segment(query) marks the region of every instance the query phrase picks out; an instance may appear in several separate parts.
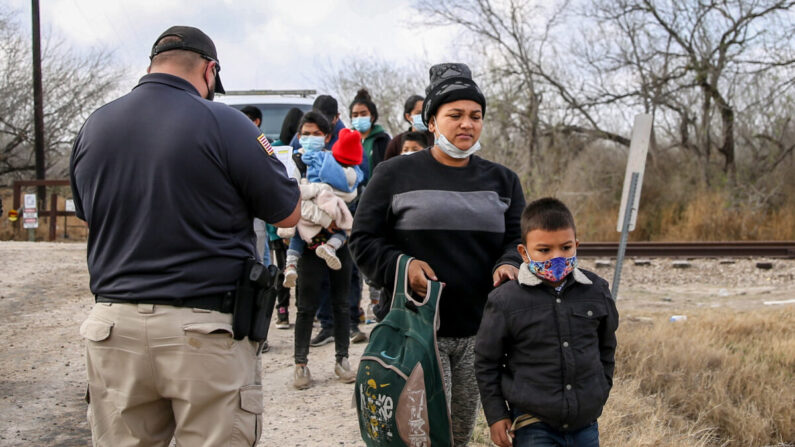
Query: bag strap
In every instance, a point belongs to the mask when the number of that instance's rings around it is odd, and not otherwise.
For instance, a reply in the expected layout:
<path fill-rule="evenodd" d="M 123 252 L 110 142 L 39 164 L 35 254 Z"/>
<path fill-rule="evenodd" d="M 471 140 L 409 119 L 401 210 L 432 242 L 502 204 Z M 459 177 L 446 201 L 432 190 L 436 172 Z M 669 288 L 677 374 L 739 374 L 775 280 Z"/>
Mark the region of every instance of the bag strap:
<path fill-rule="evenodd" d="M 414 258 L 404 254 L 399 254 L 397 262 L 395 284 L 392 297 L 391 309 L 404 307 L 409 293 L 408 286 L 408 265 Z"/>
<path fill-rule="evenodd" d="M 436 308 L 443 286 L 442 282 L 428 280 L 426 295 L 420 303 L 410 297 L 410 292 L 408 274 L 408 267 L 411 261 L 416 258 L 403 254 L 398 257 L 396 272 L 395 285 L 392 296 L 392 301 L 390 309 L 412 307 L 416 310 L 417 307 L 426 305 L 430 303 L 432 308 Z"/>

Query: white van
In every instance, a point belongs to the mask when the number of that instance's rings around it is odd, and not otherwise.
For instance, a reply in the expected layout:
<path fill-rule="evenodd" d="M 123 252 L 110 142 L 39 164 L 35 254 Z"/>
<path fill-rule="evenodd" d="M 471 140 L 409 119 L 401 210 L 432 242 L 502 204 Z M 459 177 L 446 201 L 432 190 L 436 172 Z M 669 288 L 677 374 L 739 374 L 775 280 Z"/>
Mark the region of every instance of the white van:
<path fill-rule="evenodd" d="M 305 113 L 311 110 L 316 92 L 315 90 L 249 90 L 247 91 L 228 91 L 224 94 L 216 94 L 215 101 L 227 104 L 239 110 L 246 106 L 250 105 L 258 107 L 262 113 L 263 118 L 260 127 L 262 131 L 270 141 L 278 140 L 284 118 L 291 108 L 296 107 Z"/>

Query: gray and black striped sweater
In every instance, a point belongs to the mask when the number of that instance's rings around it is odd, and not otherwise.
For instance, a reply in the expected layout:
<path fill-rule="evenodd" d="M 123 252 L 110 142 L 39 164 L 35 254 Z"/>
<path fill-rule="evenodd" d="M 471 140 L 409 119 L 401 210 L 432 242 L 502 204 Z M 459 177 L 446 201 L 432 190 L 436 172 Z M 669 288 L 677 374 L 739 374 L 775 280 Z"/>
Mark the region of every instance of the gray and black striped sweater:
<path fill-rule="evenodd" d="M 426 149 L 411 155 L 395 157 L 378 165 L 359 203 L 349 241 L 357 266 L 372 281 L 390 293 L 394 287 L 396 263 L 399 254 L 403 253 L 427 262 L 446 286 L 441 297 L 439 336 L 452 337 L 472 336 L 477 333 L 485 304 L 493 283 L 492 272 L 498 266 L 504 264 L 518 266 L 522 263 L 516 247 L 520 242 L 520 220 L 525 202 L 519 179 L 515 173 L 502 165 L 472 155 L 466 167 L 452 167 L 441 164 Z"/>

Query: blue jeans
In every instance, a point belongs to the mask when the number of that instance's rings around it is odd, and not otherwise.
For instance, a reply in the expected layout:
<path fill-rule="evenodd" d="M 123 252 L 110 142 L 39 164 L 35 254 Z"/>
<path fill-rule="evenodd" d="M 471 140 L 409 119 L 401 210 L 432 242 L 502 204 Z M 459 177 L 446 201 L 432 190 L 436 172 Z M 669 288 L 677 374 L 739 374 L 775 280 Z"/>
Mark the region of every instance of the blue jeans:
<path fill-rule="evenodd" d="M 288 250 L 288 255 L 294 255 L 300 257 L 303 253 L 307 245 L 306 241 L 305 241 L 298 235 L 296 229 L 296 233 L 291 239 Z M 347 240 L 347 233 L 341 230 L 334 233 L 328 239 L 336 239 L 340 241 L 339 246 L 344 245 Z"/>
<path fill-rule="evenodd" d="M 271 264 L 270 247 L 269 242 L 267 237 L 265 237 L 263 243 L 264 244 L 263 251 L 262 260 L 263 264 L 267 266 Z"/>
<path fill-rule="evenodd" d="M 287 252 L 287 256 L 291 256 L 300 257 L 303 253 L 306 246 L 306 242 L 296 233 L 291 239 L 288 248 Z"/>
<path fill-rule="evenodd" d="M 598 423 L 595 422 L 579 430 L 570 432 L 565 432 L 559 431 L 542 422 L 539 422 L 522 428 L 515 433 L 515 438 L 513 441 L 513 447 L 599 447 L 599 442 Z"/>
<path fill-rule="evenodd" d="M 265 266 L 270 265 L 270 250 L 268 240 L 269 240 L 266 229 L 266 224 L 264 221 L 255 218 L 253 221 L 253 227 L 256 238 L 255 243 L 258 261 L 259 259 Z"/>

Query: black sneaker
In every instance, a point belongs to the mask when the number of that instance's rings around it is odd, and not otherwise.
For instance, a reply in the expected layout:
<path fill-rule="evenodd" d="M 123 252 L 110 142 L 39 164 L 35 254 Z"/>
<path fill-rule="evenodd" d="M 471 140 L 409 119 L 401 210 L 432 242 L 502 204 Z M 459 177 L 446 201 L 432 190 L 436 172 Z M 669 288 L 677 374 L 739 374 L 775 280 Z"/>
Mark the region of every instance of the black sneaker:
<path fill-rule="evenodd" d="M 274 326 L 279 329 L 290 329 L 288 308 L 284 307 L 279 307 L 277 310 L 278 314 L 277 315 L 277 320 Z"/>
<path fill-rule="evenodd" d="M 267 340 L 263 342 L 261 350 L 261 353 L 265 353 L 269 351 L 270 347 L 268 342 Z"/>
<path fill-rule="evenodd" d="M 350 341 L 353 343 L 361 343 L 366 341 L 367 339 L 367 335 L 361 331 L 359 330 L 358 325 L 354 325 L 351 329 L 350 334 Z"/>
<path fill-rule="evenodd" d="M 334 341 L 333 331 L 329 328 L 330 329 L 322 328 L 315 337 L 310 340 L 310 346 L 315 347 L 324 345 Z"/>

